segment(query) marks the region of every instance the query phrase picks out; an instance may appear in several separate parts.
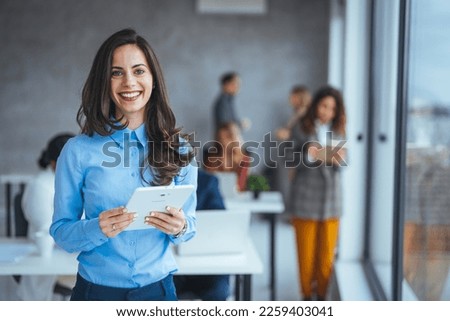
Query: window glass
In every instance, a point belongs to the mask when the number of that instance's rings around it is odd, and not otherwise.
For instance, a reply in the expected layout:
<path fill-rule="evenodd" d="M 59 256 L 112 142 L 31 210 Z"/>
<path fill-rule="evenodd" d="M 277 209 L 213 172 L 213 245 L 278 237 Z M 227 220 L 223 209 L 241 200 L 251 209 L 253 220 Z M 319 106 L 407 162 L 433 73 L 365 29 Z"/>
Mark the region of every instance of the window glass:
<path fill-rule="evenodd" d="M 450 165 L 450 46 L 450 1 L 434 0 L 425 1 L 417 0 L 411 2 L 411 13 L 409 61 L 406 178 L 403 272 L 407 287 L 403 291 L 404 300 L 412 295 L 419 300 L 450 300 Z"/>

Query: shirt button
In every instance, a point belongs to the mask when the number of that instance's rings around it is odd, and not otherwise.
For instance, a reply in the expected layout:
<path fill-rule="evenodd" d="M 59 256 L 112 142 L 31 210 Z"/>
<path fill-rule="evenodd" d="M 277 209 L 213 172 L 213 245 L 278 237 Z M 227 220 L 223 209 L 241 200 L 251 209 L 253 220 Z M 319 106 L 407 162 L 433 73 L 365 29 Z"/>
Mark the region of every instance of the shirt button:
<path fill-rule="evenodd" d="M 129 244 L 131 245 L 129 246 L 134 246 L 136 243 L 133 241 L 132 240 Z"/>
<path fill-rule="evenodd" d="M 133 172 L 131 175 L 133 177 L 137 176 L 135 175 L 137 174 Z"/>
<path fill-rule="evenodd" d="M 134 264 L 130 263 L 127 265 L 131 268 L 133 268 L 133 265 Z"/>

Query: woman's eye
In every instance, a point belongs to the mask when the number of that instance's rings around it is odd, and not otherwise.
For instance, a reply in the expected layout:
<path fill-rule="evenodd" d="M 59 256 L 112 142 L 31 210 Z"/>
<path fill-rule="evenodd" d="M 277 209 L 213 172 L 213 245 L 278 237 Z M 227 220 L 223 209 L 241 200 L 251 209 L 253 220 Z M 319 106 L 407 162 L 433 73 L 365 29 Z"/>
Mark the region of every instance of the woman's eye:
<path fill-rule="evenodd" d="M 142 69 L 138 69 L 134 72 L 138 75 L 142 75 L 145 71 Z"/>
<path fill-rule="evenodd" d="M 114 77 L 118 77 L 122 75 L 122 72 L 117 70 L 113 70 L 112 72 L 112 76 Z"/>

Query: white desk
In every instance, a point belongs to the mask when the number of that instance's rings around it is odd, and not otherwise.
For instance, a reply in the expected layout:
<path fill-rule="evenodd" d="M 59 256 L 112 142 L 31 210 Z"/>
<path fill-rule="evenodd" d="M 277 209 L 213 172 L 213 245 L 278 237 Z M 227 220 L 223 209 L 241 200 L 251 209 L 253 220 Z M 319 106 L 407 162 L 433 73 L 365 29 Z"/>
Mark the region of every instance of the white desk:
<path fill-rule="evenodd" d="M 230 255 L 180 256 L 173 254 L 180 270 L 175 274 L 186 275 L 215 275 L 228 274 L 236 276 L 235 300 L 251 301 L 251 278 L 253 274 L 259 274 L 263 273 L 263 265 L 259 255 L 255 248 L 251 239 L 249 238 L 243 253 Z"/>
<path fill-rule="evenodd" d="M 270 225 L 270 284 L 271 294 L 270 301 L 276 301 L 276 290 L 275 267 L 275 242 L 276 238 L 275 234 L 276 228 L 276 219 L 275 215 L 283 213 L 286 210 L 281 192 L 275 191 L 269 191 L 267 192 L 261 192 L 258 199 L 253 199 L 253 192 L 246 192 L 240 193 L 233 197 L 225 199 L 225 207 L 228 209 L 242 209 L 251 211 L 253 213 L 259 213 L 264 215 L 269 219 Z"/>
<path fill-rule="evenodd" d="M 267 213 L 280 214 L 284 212 L 285 208 L 283 198 L 281 192 L 275 191 L 269 191 L 265 192 L 261 192 L 258 199 L 253 199 L 253 192 L 244 192 L 237 194 L 233 197 L 229 197 L 225 199 L 225 205 L 227 209 L 233 209 L 237 208 L 242 209 L 249 210 L 256 213 Z"/>
<path fill-rule="evenodd" d="M 250 238 L 249 238 L 243 253 L 235 255 L 182 256 L 174 255 L 179 268 L 177 274 L 186 275 L 216 275 L 225 274 L 236 275 L 236 299 L 239 300 L 242 294 L 243 300 L 251 300 L 251 276 L 254 274 L 261 274 L 263 271 L 263 264 Z M 16 262 L 0 263 L 0 275 L 76 275 L 78 267 L 77 257 L 76 253 L 68 253 L 60 249 L 55 249 L 51 258 L 43 258 L 34 253 Z M 0 243 L 20 244 L 30 242 L 24 239 L 0 238 Z M 243 277 L 243 284 L 239 281 Z"/>
<path fill-rule="evenodd" d="M 78 263 L 76 259 L 78 254 L 74 253 L 70 254 L 60 249 L 54 249 L 52 257 L 48 258 L 39 257 L 37 253 L 33 253 L 21 259 L 17 262 L 0 262 L 0 275 L 76 275 L 78 266 Z M 0 243 L 5 244 L 30 244 L 31 242 L 24 238 L 4 238 L 0 238 Z"/>

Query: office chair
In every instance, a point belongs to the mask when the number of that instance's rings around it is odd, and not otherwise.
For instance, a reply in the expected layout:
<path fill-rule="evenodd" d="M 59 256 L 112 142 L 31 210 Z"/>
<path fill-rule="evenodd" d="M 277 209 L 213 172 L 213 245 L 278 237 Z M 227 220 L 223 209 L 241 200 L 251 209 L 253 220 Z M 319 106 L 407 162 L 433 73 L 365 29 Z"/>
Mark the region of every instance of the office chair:
<path fill-rule="evenodd" d="M 22 201 L 24 190 L 22 187 L 21 189 L 14 198 L 14 223 L 15 231 L 14 235 L 17 237 L 27 237 L 28 231 L 28 222 L 25 217 L 22 207 Z M 72 290 L 57 281 L 54 286 L 53 293 L 62 296 L 63 300 L 67 300 L 71 297 Z M 13 275 L 13 277 L 17 283 L 21 283 L 20 282 L 21 275 Z"/>

